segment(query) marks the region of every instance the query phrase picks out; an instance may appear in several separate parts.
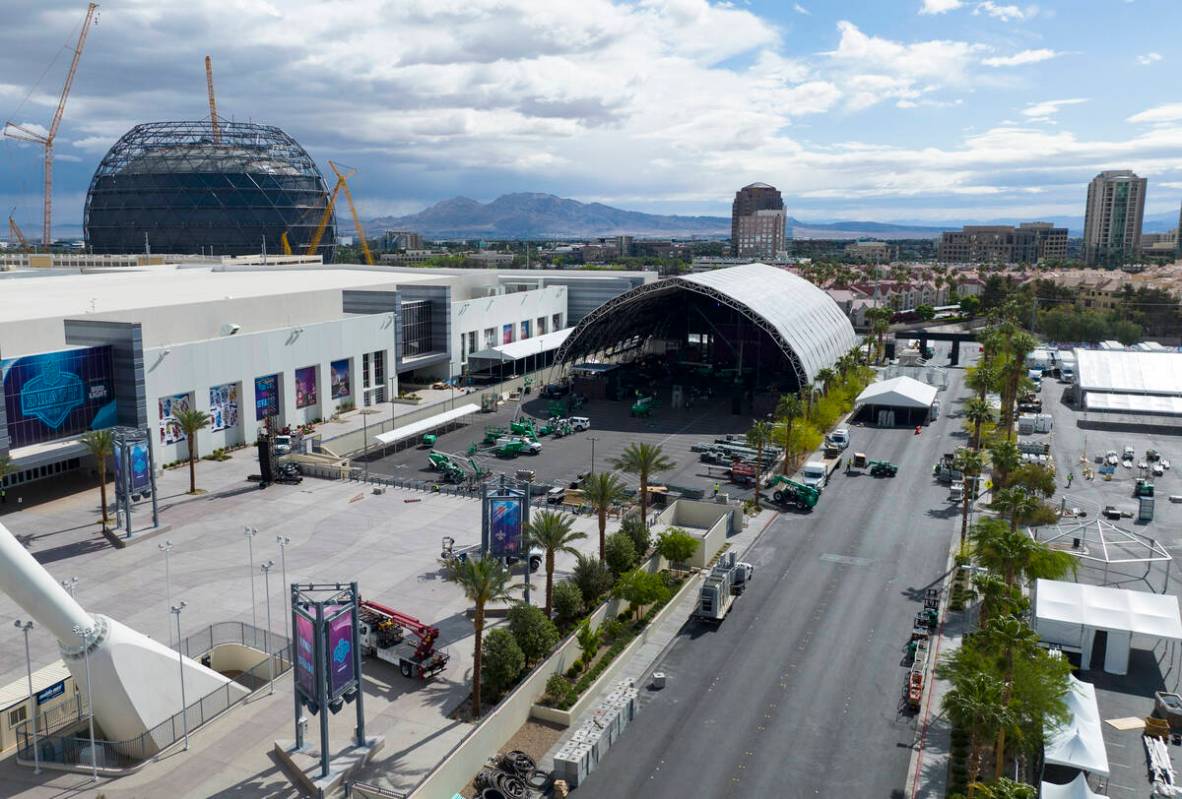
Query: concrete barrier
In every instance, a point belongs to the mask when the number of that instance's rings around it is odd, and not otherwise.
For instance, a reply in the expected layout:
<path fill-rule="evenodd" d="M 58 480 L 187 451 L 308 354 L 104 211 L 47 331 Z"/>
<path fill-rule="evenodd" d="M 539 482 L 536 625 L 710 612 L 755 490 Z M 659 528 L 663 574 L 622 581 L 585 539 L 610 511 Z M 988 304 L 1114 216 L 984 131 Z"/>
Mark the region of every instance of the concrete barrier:
<path fill-rule="evenodd" d="M 733 530 L 740 530 L 746 523 L 746 518 L 740 508 L 708 501 L 679 499 L 659 514 L 653 529 L 654 537 L 670 527 L 679 527 L 700 540 L 700 546 L 688 562 L 691 567 L 702 568 L 712 560 L 725 543 L 728 535 Z"/>

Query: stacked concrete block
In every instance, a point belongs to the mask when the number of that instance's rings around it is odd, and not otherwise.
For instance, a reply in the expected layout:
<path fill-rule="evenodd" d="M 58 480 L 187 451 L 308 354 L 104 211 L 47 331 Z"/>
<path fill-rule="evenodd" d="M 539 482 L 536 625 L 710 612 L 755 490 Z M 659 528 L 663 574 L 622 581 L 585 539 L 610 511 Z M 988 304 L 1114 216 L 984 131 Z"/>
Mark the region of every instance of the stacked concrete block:
<path fill-rule="evenodd" d="M 630 680 L 622 680 L 601 702 L 593 711 L 590 718 L 576 730 L 555 756 L 554 778 L 566 780 L 571 787 L 575 787 L 591 773 L 623 733 L 628 724 L 634 719 L 639 708 L 638 701 L 639 693 Z"/>

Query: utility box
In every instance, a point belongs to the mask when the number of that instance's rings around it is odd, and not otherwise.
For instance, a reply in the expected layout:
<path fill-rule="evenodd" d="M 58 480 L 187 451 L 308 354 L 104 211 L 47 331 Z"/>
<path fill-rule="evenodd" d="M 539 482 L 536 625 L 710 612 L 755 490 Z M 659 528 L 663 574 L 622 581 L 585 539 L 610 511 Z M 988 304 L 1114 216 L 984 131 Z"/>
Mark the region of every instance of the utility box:
<path fill-rule="evenodd" d="M 1139 499 L 1139 504 L 1138 521 L 1145 522 L 1153 521 L 1155 504 L 1155 497 L 1151 496 L 1141 496 Z"/>

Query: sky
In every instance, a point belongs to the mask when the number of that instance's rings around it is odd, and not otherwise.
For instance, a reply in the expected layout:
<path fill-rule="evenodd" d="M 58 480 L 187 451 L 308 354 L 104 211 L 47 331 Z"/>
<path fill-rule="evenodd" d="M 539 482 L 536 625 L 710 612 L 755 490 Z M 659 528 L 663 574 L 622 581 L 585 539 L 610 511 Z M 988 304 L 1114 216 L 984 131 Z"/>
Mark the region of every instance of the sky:
<path fill-rule="evenodd" d="M 793 216 L 810 221 L 845 219 L 938 223 L 1082 216 L 1087 181 L 1102 169 L 1129 168 L 1149 178 L 1147 214 L 1177 211 L 1182 193 L 1182 53 L 1175 45 L 1182 20 L 1180 0 L 857 0 L 730 0 L 106 0 L 90 34 L 56 144 L 55 222 L 80 226 L 86 187 L 105 151 L 136 123 L 207 117 L 203 57 L 213 57 L 220 116 L 277 125 L 296 138 L 327 173 L 328 159 L 358 168 L 352 186 L 363 217 L 409 213 L 458 194 L 486 202 L 505 192 L 544 192 L 647 212 L 727 215 L 735 189 L 757 180 L 779 187 Z M 0 119 L 44 129 L 51 120 L 85 8 L 81 0 L 5 0 L 0 5 Z M 30 232 L 39 226 L 42 182 L 39 147 L 0 141 L 0 204 Z"/>

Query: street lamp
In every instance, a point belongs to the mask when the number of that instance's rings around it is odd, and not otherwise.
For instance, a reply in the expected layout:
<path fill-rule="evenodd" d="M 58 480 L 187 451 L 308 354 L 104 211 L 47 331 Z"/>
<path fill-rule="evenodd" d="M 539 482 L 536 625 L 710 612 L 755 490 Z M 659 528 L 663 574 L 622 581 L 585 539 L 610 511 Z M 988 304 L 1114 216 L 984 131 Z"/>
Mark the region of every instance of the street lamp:
<path fill-rule="evenodd" d="M 267 614 L 267 628 L 264 637 L 264 645 L 267 656 L 268 656 L 269 694 L 273 694 L 273 680 L 274 664 L 269 640 L 271 633 L 271 617 L 270 606 L 269 575 L 270 571 L 274 564 L 273 560 L 269 560 L 260 566 L 265 578 L 265 590 Z"/>
<path fill-rule="evenodd" d="M 38 743 L 38 721 L 37 704 L 34 699 L 29 640 L 29 632 L 34 626 L 33 621 L 22 621 L 18 619 L 13 625 L 24 633 L 29 697 L 29 702 L 32 707 L 33 723 L 33 747 L 35 767 L 34 774 L 40 774 Z"/>
<path fill-rule="evenodd" d="M 249 546 L 250 560 L 249 571 L 252 605 L 251 603 L 252 617 L 252 626 L 257 632 L 257 620 L 256 603 L 254 583 L 253 539 L 257 532 L 256 528 L 244 527 L 243 532 L 248 541 Z"/>
<path fill-rule="evenodd" d="M 93 627 L 83 627 L 79 625 L 73 625 L 73 632 L 82 641 L 87 689 L 87 694 L 90 746 L 91 751 L 92 781 L 97 783 L 97 752 L 95 743 L 92 682 L 89 667 L 89 651 L 91 640 L 95 632 Z"/>
<path fill-rule="evenodd" d="M 67 590 L 72 599 L 74 596 L 74 591 L 79 579 L 76 575 L 67 579 L 60 580 L 60 584 Z"/>
<path fill-rule="evenodd" d="M 590 436 L 586 438 L 591 442 L 591 466 L 590 473 L 594 475 L 595 469 L 595 444 L 599 439 L 595 437 Z"/>
<path fill-rule="evenodd" d="M 361 414 L 363 419 L 363 454 L 365 481 L 367 484 L 369 480 L 368 440 L 368 431 L 367 416 L 365 406 L 363 401 L 363 406 L 361 410 Z"/>
<path fill-rule="evenodd" d="M 187 719 L 187 706 L 185 690 L 183 654 L 179 643 L 181 639 L 181 633 L 180 616 L 183 609 L 188 605 L 183 599 L 178 605 L 171 606 L 170 610 L 176 619 L 178 661 L 182 706 L 182 720 L 184 736 L 184 750 L 189 750 L 189 739 Z"/>
<path fill-rule="evenodd" d="M 172 540 L 165 540 L 165 542 L 158 544 L 158 549 L 163 553 L 164 558 L 166 577 L 166 604 L 171 605 L 170 571 L 169 562 L 169 553 L 173 550 L 174 546 Z M 168 626 L 170 641 L 170 645 L 172 642 L 172 628 L 170 623 Z"/>
<path fill-rule="evenodd" d="M 288 608 L 288 586 L 286 574 L 286 549 L 291 543 L 290 537 L 280 536 L 276 536 L 276 541 L 281 551 L 282 591 L 284 598 L 284 619 L 290 619 L 290 612 Z"/>

